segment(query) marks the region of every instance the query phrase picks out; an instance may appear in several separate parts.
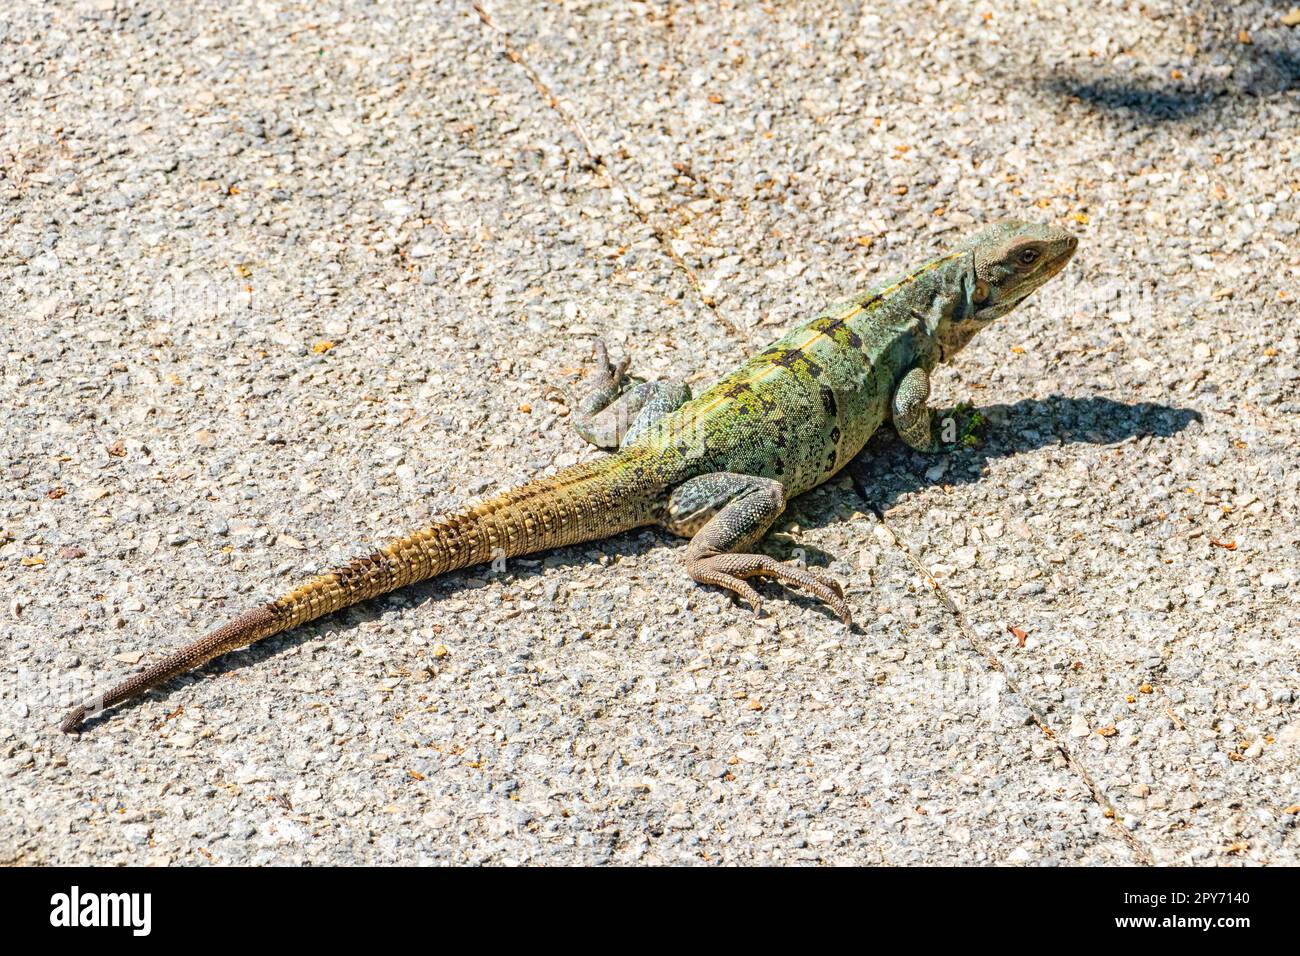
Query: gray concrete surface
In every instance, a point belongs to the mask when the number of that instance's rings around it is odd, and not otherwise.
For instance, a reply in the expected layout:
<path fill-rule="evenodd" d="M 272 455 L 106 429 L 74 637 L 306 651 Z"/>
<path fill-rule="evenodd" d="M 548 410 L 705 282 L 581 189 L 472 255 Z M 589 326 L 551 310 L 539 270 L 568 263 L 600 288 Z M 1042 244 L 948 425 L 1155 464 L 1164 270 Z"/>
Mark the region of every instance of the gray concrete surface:
<path fill-rule="evenodd" d="M 1270 3 L 901 3 L 490 3 L 485 21 L 464 3 L 17 2 L 0 9 L 0 306 L 4 335 L 0 584 L 4 641 L 0 713 L 0 860 L 17 863 L 618 863 L 1279 864 L 1300 862 L 1297 490 L 1300 36 Z M 706 381 L 819 305 L 931 254 L 983 221 L 1005 215 L 1073 224 L 1083 243 L 1070 271 L 972 345 L 940 379 L 940 402 L 974 404 L 987 418 L 978 446 L 929 461 L 881 436 L 845 477 L 794 502 L 765 547 L 782 558 L 800 549 L 846 579 L 859 626 L 851 632 L 809 601 L 770 589 L 765 619 L 688 580 L 675 561 L 681 543 L 652 531 L 433 581 L 266 642 L 121 710 L 77 740 L 56 732 L 61 708 L 295 580 L 452 507 L 587 455 L 545 386 L 579 369 L 600 333 L 647 375 Z"/>

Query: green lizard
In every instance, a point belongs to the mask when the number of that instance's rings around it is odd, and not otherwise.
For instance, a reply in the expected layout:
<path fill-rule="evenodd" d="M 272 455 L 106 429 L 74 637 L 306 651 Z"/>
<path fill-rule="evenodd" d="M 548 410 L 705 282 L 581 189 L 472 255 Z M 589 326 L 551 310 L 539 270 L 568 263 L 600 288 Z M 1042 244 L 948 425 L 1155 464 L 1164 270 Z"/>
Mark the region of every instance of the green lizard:
<path fill-rule="evenodd" d="M 839 582 L 820 569 L 790 565 L 751 550 L 793 497 L 829 479 L 856 455 L 879 425 L 889 419 L 906 444 L 925 451 L 937 448 L 928 400 L 930 371 L 955 356 L 976 333 L 1010 310 L 1063 268 L 1076 250 L 1077 238 L 1055 227 L 1008 221 L 988 227 L 959 248 L 865 293 L 825 309 L 693 399 L 685 385 L 663 382 L 625 383 L 626 360 L 611 367 L 603 345 L 597 344 L 594 388 L 570 409 L 574 425 L 583 438 L 616 453 L 526 484 L 390 543 L 230 621 L 66 715 L 61 730 L 73 733 L 85 718 L 232 650 L 408 584 L 471 565 L 607 537 L 641 526 L 656 525 L 690 539 L 684 554 L 685 571 L 696 581 L 732 590 L 758 610 L 760 598 L 749 579 L 767 577 L 812 593 L 848 624 L 851 612 Z"/>

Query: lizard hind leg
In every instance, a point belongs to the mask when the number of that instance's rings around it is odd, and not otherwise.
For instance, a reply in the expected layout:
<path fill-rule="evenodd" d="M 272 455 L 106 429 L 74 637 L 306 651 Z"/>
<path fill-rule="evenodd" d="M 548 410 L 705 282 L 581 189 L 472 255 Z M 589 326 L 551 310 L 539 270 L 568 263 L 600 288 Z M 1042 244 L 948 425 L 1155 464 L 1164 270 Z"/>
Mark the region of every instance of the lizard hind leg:
<path fill-rule="evenodd" d="M 561 388 L 568 402 L 572 426 L 585 441 L 602 449 L 615 449 L 632 440 L 653 422 L 690 399 L 689 388 L 684 384 L 665 382 L 634 382 L 627 388 L 627 358 L 611 364 L 604 341 L 598 339 L 595 344 L 596 367 L 587 395 L 576 401 L 567 389 Z"/>
<path fill-rule="evenodd" d="M 723 587 L 744 598 L 758 614 L 762 601 L 748 579 L 764 576 L 800 588 L 827 604 L 846 624 L 851 624 L 851 615 L 840 584 L 823 571 L 785 564 L 767 555 L 745 552 L 761 538 L 785 506 L 784 486 L 772 479 L 720 471 L 700 476 L 683 483 L 670 496 L 665 526 L 670 532 L 691 537 L 684 556 L 686 570 L 695 581 Z"/>
<path fill-rule="evenodd" d="M 626 421 L 630 417 L 630 422 L 621 438 L 620 447 L 630 444 L 648 428 L 661 418 L 691 400 L 690 388 L 684 382 L 654 381 L 639 384 L 623 396 L 619 401 L 628 400 L 629 410 L 634 405 L 640 406 L 634 413 L 621 415 L 619 420 Z"/>

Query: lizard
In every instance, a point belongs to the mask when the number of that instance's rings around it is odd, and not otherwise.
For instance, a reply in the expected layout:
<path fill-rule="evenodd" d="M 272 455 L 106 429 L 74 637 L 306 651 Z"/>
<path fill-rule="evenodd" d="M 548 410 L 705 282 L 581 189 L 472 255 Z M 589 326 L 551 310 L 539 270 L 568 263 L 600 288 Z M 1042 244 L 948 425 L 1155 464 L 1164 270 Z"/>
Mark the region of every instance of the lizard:
<path fill-rule="evenodd" d="M 628 378 L 628 360 L 611 363 L 603 343 L 597 342 L 589 392 L 569 406 L 572 423 L 583 439 L 613 454 L 572 466 L 443 517 L 230 620 L 67 714 L 60 729 L 75 733 L 85 718 L 143 693 L 221 655 L 409 584 L 476 564 L 582 543 L 653 524 L 688 540 L 681 559 L 693 581 L 731 590 L 760 613 L 760 597 L 751 580 L 764 577 L 806 591 L 850 625 L 851 613 L 842 585 L 824 569 L 787 563 L 753 550 L 791 498 L 830 479 L 859 453 L 873 433 L 888 420 L 906 445 L 924 452 L 939 450 L 934 412 L 928 404 L 931 372 L 952 359 L 976 335 L 1063 269 L 1078 247 L 1075 235 L 1050 225 L 1005 220 L 991 224 L 949 252 L 859 294 L 825 308 L 694 397 L 686 384 Z"/>

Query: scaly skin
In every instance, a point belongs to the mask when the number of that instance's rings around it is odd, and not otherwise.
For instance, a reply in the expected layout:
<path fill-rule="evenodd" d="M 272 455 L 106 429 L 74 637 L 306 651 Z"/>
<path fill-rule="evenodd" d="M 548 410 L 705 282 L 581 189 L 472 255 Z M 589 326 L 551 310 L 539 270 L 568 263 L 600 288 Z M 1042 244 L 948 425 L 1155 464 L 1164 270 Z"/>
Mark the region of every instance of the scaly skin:
<path fill-rule="evenodd" d="M 936 448 L 928 405 L 929 371 L 955 355 L 975 333 L 1011 309 L 1065 266 L 1077 246 L 1074 236 L 1050 227 L 1009 221 L 990 226 L 960 248 L 870 291 L 829 307 L 754 357 L 691 401 L 685 385 L 662 382 L 623 383 L 626 362 L 610 367 L 601 344 L 591 395 L 571 407 L 575 427 L 589 442 L 619 450 L 603 460 L 579 465 L 446 517 L 236 618 L 66 715 L 61 730 L 73 733 L 87 716 L 132 698 L 217 656 L 413 582 L 483 562 L 602 538 L 654 523 L 691 539 L 684 556 L 687 572 L 697 581 L 730 589 L 759 609 L 759 596 L 747 579 L 767 576 L 811 592 L 849 624 L 850 611 L 839 583 L 821 570 L 788 565 L 749 551 L 794 496 L 827 480 L 855 456 L 881 424 L 890 419 L 906 443 L 924 451 Z"/>

